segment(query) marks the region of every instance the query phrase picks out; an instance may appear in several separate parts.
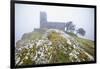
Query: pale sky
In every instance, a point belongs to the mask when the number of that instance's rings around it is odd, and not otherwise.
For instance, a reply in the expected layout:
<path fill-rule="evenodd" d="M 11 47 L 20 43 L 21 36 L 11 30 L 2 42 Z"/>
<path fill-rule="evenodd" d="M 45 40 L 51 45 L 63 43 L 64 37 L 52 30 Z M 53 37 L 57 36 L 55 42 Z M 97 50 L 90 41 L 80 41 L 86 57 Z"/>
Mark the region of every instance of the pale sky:
<path fill-rule="evenodd" d="M 84 37 L 88 39 L 94 40 L 94 8 L 84 8 L 72 7 L 68 7 L 52 6 L 47 6 L 43 5 L 45 6 L 37 5 L 21 4 L 15 4 L 15 41 L 20 40 L 18 39 L 22 39 L 21 38 L 24 33 L 32 32 L 34 29 L 35 28 L 39 28 L 40 26 L 40 11 L 43 11 L 47 13 L 47 19 L 48 21 L 59 22 L 65 22 L 72 21 L 74 25 L 75 24 L 76 25 L 76 29 L 81 27 L 82 29 L 83 27 L 86 32 L 86 35 Z"/>

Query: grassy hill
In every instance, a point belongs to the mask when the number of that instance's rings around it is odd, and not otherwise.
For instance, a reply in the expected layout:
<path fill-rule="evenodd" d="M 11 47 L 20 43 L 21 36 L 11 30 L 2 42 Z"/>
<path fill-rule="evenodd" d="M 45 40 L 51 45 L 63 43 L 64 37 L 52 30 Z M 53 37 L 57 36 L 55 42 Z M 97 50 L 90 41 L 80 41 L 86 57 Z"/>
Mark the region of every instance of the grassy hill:
<path fill-rule="evenodd" d="M 53 29 L 49 29 L 44 32 L 41 32 L 43 33 L 36 31 L 38 32 L 31 32 L 23 35 L 21 40 L 19 40 L 16 44 L 16 48 L 15 55 L 16 65 L 25 65 L 40 64 L 44 64 L 59 63 L 63 63 L 78 62 L 89 61 L 93 61 L 94 59 L 94 41 L 81 38 L 77 36 L 73 36 L 71 32 L 71 35 L 70 33 L 66 33 L 60 30 Z"/>

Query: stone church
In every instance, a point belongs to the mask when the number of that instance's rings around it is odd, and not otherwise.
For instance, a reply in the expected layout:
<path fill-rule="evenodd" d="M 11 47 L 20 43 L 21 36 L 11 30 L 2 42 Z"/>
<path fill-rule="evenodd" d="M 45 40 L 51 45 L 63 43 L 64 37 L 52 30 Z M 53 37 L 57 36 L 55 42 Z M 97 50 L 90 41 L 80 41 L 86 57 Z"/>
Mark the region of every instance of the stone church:
<path fill-rule="evenodd" d="M 66 31 L 65 27 L 66 28 L 66 24 L 69 23 L 69 22 L 49 22 L 49 21 L 47 21 L 47 16 L 45 12 L 40 12 L 40 29 L 35 29 L 35 31 L 39 31 L 45 28 L 45 29 L 58 29 L 63 31 Z M 71 21 L 70 22 L 71 22 Z"/>
<path fill-rule="evenodd" d="M 54 29 L 58 29 L 64 31 L 65 31 L 66 26 L 67 25 L 65 24 L 69 22 L 52 22 L 47 21 L 47 16 L 45 12 L 40 12 L 40 28 L 43 29 L 41 28 Z M 71 21 L 70 20 L 70 22 L 71 22 Z"/>

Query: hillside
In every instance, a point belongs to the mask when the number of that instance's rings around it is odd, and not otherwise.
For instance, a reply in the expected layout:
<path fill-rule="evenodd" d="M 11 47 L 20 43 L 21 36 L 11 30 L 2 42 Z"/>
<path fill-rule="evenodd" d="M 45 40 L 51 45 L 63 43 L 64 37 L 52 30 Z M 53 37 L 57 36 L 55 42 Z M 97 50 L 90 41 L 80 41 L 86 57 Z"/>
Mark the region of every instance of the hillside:
<path fill-rule="evenodd" d="M 27 33 L 23 35 L 21 40 L 17 41 L 16 45 L 15 56 L 16 65 L 25 65 L 40 64 L 44 64 L 59 63 L 63 63 L 78 62 L 89 61 L 93 61 L 94 59 L 94 41 L 89 40 L 81 38 L 77 36 L 73 36 L 64 32 L 60 30 L 54 29 L 49 29 L 47 30 L 46 30 L 42 32 L 37 31 L 33 32 Z"/>

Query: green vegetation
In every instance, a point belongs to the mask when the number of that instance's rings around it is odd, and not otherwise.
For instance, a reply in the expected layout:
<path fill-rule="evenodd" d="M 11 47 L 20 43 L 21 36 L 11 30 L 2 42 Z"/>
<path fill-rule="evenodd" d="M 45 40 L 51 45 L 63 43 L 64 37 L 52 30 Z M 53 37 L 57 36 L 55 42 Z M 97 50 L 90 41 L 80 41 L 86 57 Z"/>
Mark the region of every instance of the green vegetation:
<path fill-rule="evenodd" d="M 77 37 L 75 38 L 83 49 L 93 56 L 94 56 L 94 41 L 82 38 Z"/>
<path fill-rule="evenodd" d="M 48 35 L 48 38 L 51 42 L 52 40 L 53 45 L 56 46 L 57 46 L 62 43 L 65 44 L 67 40 L 65 38 L 61 37 L 59 33 L 53 32 L 52 33 Z"/>
<path fill-rule="evenodd" d="M 79 43 L 81 48 L 82 48 L 87 52 L 93 56 L 94 56 L 94 41 L 82 38 L 78 37 L 77 35 L 72 32 L 66 32 L 67 34 L 75 38 L 78 43 Z"/>
<path fill-rule="evenodd" d="M 18 58 L 16 58 L 16 62 L 17 61 L 19 62 L 15 64 L 18 65 L 26 65 L 39 64 L 44 63 L 48 64 L 53 63 L 63 63 L 78 62 L 87 61 L 91 61 L 91 59 L 88 55 L 92 56 L 93 58 L 94 54 L 94 41 L 78 37 L 77 35 L 71 32 L 67 32 L 62 34 L 62 32 L 50 31 L 49 33 L 45 33 L 47 34 L 46 39 L 43 38 L 44 34 L 40 32 L 34 32 L 28 33 L 23 35 L 22 40 L 19 40 L 16 44 L 16 49 L 22 48 L 21 49 L 18 53 L 16 51 L 16 55 Z M 69 35 L 68 37 L 64 35 Z M 20 60 L 18 59 L 19 58 L 20 58 Z"/>
<path fill-rule="evenodd" d="M 36 62 L 31 59 L 35 56 L 36 52 L 36 49 L 34 45 L 33 47 L 29 49 L 23 48 L 21 52 L 19 52 L 21 53 L 17 55 L 21 58 L 19 59 L 21 59 L 17 65 L 18 65 L 22 62 L 23 62 L 22 65 L 31 65 L 35 63 Z"/>
<path fill-rule="evenodd" d="M 30 32 L 32 33 L 27 33 L 23 35 L 22 40 L 30 40 L 41 39 L 43 35 L 43 33 L 39 32 Z"/>
<path fill-rule="evenodd" d="M 68 51 L 67 52 L 67 53 L 70 52 L 71 52 L 72 48 L 68 50 L 68 46 L 69 47 L 71 47 L 67 42 L 67 40 L 61 36 L 60 35 L 59 33 L 53 32 L 50 34 L 49 34 L 48 38 L 51 42 L 52 41 L 53 44 L 52 45 L 53 48 L 52 53 L 53 51 L 52 56 L 53 54 L 52 58 L 51 63 L 60 63 L 69 62 L 70 60 L 69 59 L 69 55 L 64 53 L 62 52 L 65 51 L 65 47 Z M 64 48 L 63 49 L 63 47 L 64 47 Z"/>
<path fill-rule="evenodd" d="M 77 35 L 75 33 L 71 32 L 66 32 L 67 34 L 73 37 L 77 37 Z"/>

